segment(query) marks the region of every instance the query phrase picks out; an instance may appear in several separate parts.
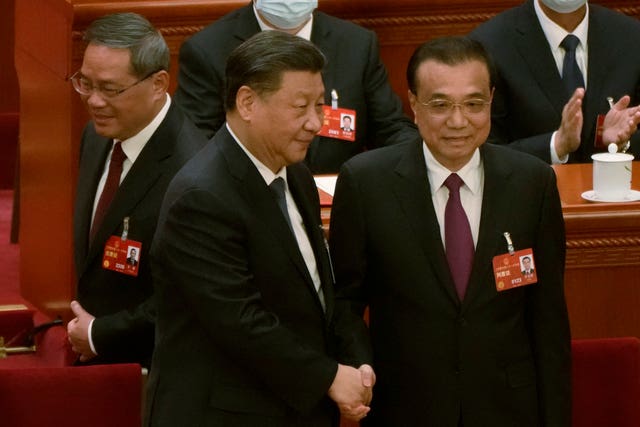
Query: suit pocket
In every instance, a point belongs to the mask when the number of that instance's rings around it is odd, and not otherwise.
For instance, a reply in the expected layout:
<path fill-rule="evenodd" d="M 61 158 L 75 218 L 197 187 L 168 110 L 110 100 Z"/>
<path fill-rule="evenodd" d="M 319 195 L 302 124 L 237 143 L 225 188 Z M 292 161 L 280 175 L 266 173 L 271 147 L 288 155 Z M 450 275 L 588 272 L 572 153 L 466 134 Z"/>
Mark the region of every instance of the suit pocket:
<path fill-rule="evenodd" d="M 288 407 L 281 401 L 276 398 L 271 396 L 264 390 L 248 388 L 240 388 L 225 386 L 214 386 L 210 398 L 210 406 L 222 410 L 238 413 L 245 413 L 260 414 L 274 416 L 284 416 L 289 412 Z"/>
<path fill-rule="evenodd" d="M 512 388 L 524 387 L 534 385 L 536 380 L 535 369 L 532 360 L 524 360 L 526 361 L 521 361 L 510 364 L 506 369 L 507 383 Z"/>

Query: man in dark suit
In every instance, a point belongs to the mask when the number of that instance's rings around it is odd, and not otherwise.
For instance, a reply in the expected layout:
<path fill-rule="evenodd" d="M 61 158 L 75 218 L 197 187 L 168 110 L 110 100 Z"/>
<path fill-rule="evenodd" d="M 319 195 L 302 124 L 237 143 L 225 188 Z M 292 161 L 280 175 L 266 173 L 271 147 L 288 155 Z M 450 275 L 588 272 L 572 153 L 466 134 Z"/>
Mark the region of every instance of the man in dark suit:
<path fill-rule="evenodd" d="M 82 137 L 78 181 L 74 217 L 74 252 L 77 280 L 77 300 L 70 303 L 76 318 L 68 323 L 69 339 L 81 362 L 101 363 L 136 362 L 148 366 L 151 358 L 154 333 L 152 298 L 153 288 L 148 255 L 162 199 L 168 184 L 177 170 L 206 143 L 204 136 L 171 101 L 167 93 L 169 82 L 169 49 L 159 32 L 144 18 L 135 14 L 125 13 L 105 16 L 91 24 L 84 37 L 88 43 L 81 68 L 71 79 L 93 119 L 87 124 Z M 130 246 L 139 247 L 136 268 L 125 267 L 126 249 Z M 122 257 L 110 262 L 119 247 L 122 251 Z"/>
<path fill-rule="evenodd" d="M 152 426 L 284 426 L 315 427 L 337 425 L 337 403 L 344 416 L 357 420 L 367 414 L 374 374 L 369 366 L 350 367 L 335 360 L 350 361 L 335 336 L 332 272 L 319 214 L 319 196 L 312 176 L 302 160 L 321 123 L 324 92 L 321 74 L 324 56 L 312 43 L 284 32 L 260 32 L 237 48 L 228 59 L 226 74 L 228 82 L 225 106 L 227 121 L 207 147 L 178 173 L 167 191 L 152 252 L 152 264 L 157 287 L 157 340 L 149 382 L 146 424 Z"/>
<path fill-rule="evenodd" d="M 137 257 L 137 252 L 135 248 L 131 248 L 129 252 L 129 255 L 127 259 L 127 264 L 132 265 L 130 266 L 135 266 L 138 264 Z"/>
<path fill-rule="evenodd" d="M 346 132 L 351 132 L 353 131 L 352 124 L 352 120 L 351 116 L 347 115 L 345 115 L 342 120 L 342 125 L 341 129 Z"/>
<path fill-rule="evenodd" d="M 225 62 L 231 51 L 241 43 L 261 30 L 274 29 L 297 35 L 315 43 L 327 58 L 327 66 L 323 72 L 326 105 L 331 105 L 331 92 L 335 90 L 339 108 L 352 110 L 358 125 L 354 139 L 341 139 L 340 124 L 336 125 L 337 137 L 316 137 L 308 151 L 306 162 L 313 173 L 337 173 L 341 164 L 350 157 L 368 148 L 373 148 L 401 141 L 412 140 L 418 135 L 415 126 L 403 113 L 401 102 L 389 84 L 386 70 L 380 59 L 377 39 L 374 33 L 361 27 L 314 10 L 318 2 L 311 0 L 293 2 L 279 0 L 275 1 L 256 1 L 228 14 L 185 41 L 180 50 L 178 84 L 175 99 L 197 126 L 211 136 L 223 125 L 225 118 L 223 104 Z M 307 13 L 292 14 L 294 6 L 306 8 Z"/>
<path fill-rule="evenodd" d="M 482 42 L 496 63 L 498 73 L 492 111 L 492 125 L 490 142 L 505 144 L 535 155 L 550 163 L 589 162 L 592 152 L 606 150 L 609 143 L 617 143 L 621 150 L 631 136 L 632 152 L 640 153 L 640 133 L 636 132 L 640 114 L 635 106 L 640 100 L 640 24 L 637 20 L 597 5 L 590 5 L 584 0 L 561 2 L 553 0 L 527 0 L 521 5 L 500 14 L 475 29 L 469 36 Z M 562 78 L 567 49 L 561 46 L 565 37 L 571 33 L 579 39 L 575 52 L 576 61 L 582 81 L 576 91 L 565 89 Z M 608 96 L 617 101 L 612 109 L 607 100 Z M 593 147 L 598 133 L 599 148 Z M 602 115 L 604 120 L 598 125 L 598 115 Z"/>
<path fill-rule="evenodd" d="M 532 264 L 531 258 L 528 256 L 526 256 L 522 258 L 522 274 L 525 275 L 533 275 L 534 271 Z"/>
<path fill-rule="evenodd" d="M 490 105 L 493 87 L 490 59 L 480 43 L 461 37 L 450 37 L 429 41 L 417 49 L 408 64 L 409 98 L 422 139 L 365 153 L 345 163 L 338 178 L 331 216 L 331 247 L 336 275 L 336 311 L 345 303 L 351 308 L 352 329 L 359 327 L 349 352 L 367 361 L 370 357 L 370 338 L 377 381 L 367 426 L 529 427 L 570 425 L 570 334 L 563 290 L 565 250 L 564 225 L 554 171 L 541 160 L 508 148 L 484 143 L 490 132 Z M 519 251 L 535 256 L 538 283 L 520 286 Z M 369 309 L 369 332 L 361 317 L 366 305 Z"/>

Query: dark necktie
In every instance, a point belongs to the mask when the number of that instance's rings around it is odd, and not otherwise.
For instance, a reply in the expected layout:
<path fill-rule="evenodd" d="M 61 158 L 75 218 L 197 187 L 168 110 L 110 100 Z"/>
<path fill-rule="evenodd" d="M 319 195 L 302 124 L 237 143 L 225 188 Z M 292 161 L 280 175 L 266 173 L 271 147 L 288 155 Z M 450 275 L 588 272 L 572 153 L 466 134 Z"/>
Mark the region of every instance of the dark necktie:
<path fill-rule="evenodd" d="M 463 300 L 467 287 L 472 265 L 474 253 L 474 246 L 469 222 L 461 203 L 459 189 L 465 183 L 457 174 L 453 173 L 445 180 L 444 184 L 449 190 L 449 196 L 445 210 L 445 242 L 447 259 L 451 274 L 455 284 L 456 290 L 461 301 Z"/>
<path fill-rule="evenodd" d="M 94 237 L 102 222 L 111 202 L 113 199 L 118 189 L 123 168 L 123 161 L 127 158 L 121 147 L 121 142 L 119 141 L 114 144 L 111 156 L 107 178 L 96 209 L 90 234 L 90 241 L 93 241 Z"/>
<path fill-rule="evenodd" d="M 576 61 L 576 48 L 581 41 L 575 35 L 569 34 L 563 40 L 560 45 L 565 50 L 565 54 L 563 64 L 562 79 L 568 95 L 570 97 L 577 87 L 585 87 L 583 75 Z"/>
<path fill-rule="evenodd" d="M 269 186 L 275 197 L 279 207 L 292 232 L 293 232 L 293 228 L 291 222 L 288 212 L 286 199 L 285 192 L 285 180 L 281 177 L 276 177 Z"/>
<path fill-rule="evenodd" d="M 288 224 L 290 229 L 293 234 L 297 242 L 298 238 L 293 230 L 292 224 L 288 212 L 285 193 L 285 180 L 281 177 L 276 177 L 269 186 L 270 190 L 272 191 L 280 209 Z M 321 282 L 317 291 L 319 295 L 320 302 L 324 310 L 326 310 L 324 298 L 324 293 Z M 300 242 L 297 243 L 300 245 Z"/>

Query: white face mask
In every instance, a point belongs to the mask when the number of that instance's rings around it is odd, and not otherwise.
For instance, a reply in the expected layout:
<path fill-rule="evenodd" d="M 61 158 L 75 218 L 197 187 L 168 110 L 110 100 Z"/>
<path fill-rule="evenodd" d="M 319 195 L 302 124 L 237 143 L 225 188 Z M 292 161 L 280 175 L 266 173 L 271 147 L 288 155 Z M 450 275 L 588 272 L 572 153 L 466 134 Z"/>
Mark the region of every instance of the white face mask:
<path fill-rule="evenodd" d="M 559 13 L 569 13 L 573 12 L 577 10 L 581 7 L 586 4 L 587 0 L 541 0 L 544 5 L 555 11 Z"/>
<path fill-rule="evenodd" d="M 268 22 L 277 28 L 286 30 L 290 29 L 294 29 L 300 26 L 310 18 L 311 14 L 318 4 L 318 0 L 256 0 L 255 7 Z"/>

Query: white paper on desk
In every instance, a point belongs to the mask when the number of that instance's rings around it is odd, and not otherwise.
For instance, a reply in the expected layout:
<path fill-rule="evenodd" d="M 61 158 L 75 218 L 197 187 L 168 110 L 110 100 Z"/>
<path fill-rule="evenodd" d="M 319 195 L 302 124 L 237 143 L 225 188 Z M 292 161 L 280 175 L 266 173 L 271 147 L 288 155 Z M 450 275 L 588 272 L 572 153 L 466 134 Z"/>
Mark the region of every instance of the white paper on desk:
<path fill-rule="evenodd" d="M 325 175 L 321 176 L 313 176 L 317 187 L 329 194 L 333 197 L 337 178 L 337 175 Z"/>

